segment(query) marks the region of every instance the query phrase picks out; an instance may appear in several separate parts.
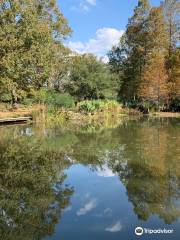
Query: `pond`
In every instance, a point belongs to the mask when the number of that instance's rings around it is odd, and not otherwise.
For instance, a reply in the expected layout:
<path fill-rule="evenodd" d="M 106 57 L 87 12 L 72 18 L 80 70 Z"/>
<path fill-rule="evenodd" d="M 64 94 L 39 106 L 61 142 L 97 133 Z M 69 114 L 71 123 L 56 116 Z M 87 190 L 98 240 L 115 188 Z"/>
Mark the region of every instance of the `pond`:
<path fill-rule="evenodd" d="M 176 119 L 159 118 L 155 119 L 141 118 L 122 121 L 119 125 L 109 128 L 104 128 L 97 123 L 88 125 L 80 129 L 76 128 L 47 127 L 43 125 L 32 125 L 0 126 L 0 239 L 7 240 L 37 240 L 69 240 L 73 239 L 84 240 L 107 240 L 158 239 L 167 239 L 176 240 L 180 239 L 180 121 Z M 135 231 L 138 226 L 144 230 L 141 236 L 136 236 Z M 141 234 L 142 230 L 137 230 L 137 234 Z"/>

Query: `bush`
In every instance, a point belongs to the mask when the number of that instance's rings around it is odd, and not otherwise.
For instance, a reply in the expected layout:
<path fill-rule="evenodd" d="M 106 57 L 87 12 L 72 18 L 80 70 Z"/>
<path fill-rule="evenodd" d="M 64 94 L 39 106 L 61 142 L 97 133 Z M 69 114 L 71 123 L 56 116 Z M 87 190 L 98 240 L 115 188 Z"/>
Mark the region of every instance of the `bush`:
<path fill-rule="evenodd" d="M 60 107 L 69 108 L 74 107 L 74 98 L 70 95 L 66 93 L 62 94 L 56 93 L 55 92 L 54 97 L 52 100 L 52 105 L 57 106 L 55 107 Z"/>
<path fill-rule="evenodd" d="M 93 101 L 84 101 L 80 103 L 79 106 L 79 110 L 81 111 L 88 112 L 86 113 L 95 112 L 93 111 L 97 110 L 97 105 L 96 107 L 93 103 Z"/>
<path fill-rule="evenodd" d="M 31 106 L 34 102 L 34 100 L 30 98 L 23 98 L 25 99 L 21 100 L 21 104 L 25 105 L 26 106 Z"/>
<path fill-rule="evenodd" d="M 49 108 L 62 108 L 62 107 L 66 108 L 70 108 L 74 106 L 74 102 L 75 102 L 73 97 L 67 93 L 60 93 L 53 90 L 51 90 L 41 89 L 40 91 L 36 92 L 35 97 L 35 102 L 42 103 L 40 104 L 45 104 L 49 106 Z"/>
<path fill-rule="evenodd" d="M 81 102 L 78 104 L 78 108 L 79 110 L 87 113 L 91 113 L 97 111 L 118 111 L 118 110 L 121 106 L 117 101 L 111 100 L 91 100 L 93 101 L 88 100 L 90 101 L 85 101 Z"/>
<path fill-rule="evenodd" d="M 11 102 L 12 98 L 10 93 L 3 93 L 1 94 L 0 95 L 0 101 L 5 102 Z"/>
<path fill-rule="evenodd" d="M 166 103 L 165 105 L 164 101 L 160 101 L 159 103 L 156 101 L 141 101 L 137 99 L 138 100 L 134 100 L 124 103 L 124 104 L 126 107 L 134 109 L 138 109 L 141 112 L 145 113 L 149 113 L 150 110 L 150 112 L 163 111 L 167 109 Z"/>
<path fill-rule="evenodd" d="M 179 99 L 177 98 L 175 99 L 171 102 L 171 103 L 169 107 L 169 110 L 173 112 L 180 112 L 180 97 Z"/>

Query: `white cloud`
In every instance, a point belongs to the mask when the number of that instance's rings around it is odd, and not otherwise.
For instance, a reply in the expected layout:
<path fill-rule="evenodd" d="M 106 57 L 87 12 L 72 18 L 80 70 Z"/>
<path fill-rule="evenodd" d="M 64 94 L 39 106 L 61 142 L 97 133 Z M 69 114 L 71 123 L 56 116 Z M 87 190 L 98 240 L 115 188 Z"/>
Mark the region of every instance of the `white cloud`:
<path fill-rule="evenodd" d="M 85 206 L 81 208 L 77 211 L 76 215 L 77 213 L 77 216 L 85 215 L 86 214 L 92 210 L 92 209 L 96 208 L 97 204 L 97 201 L 94 199 L 91 200 L 84 205 Z"/>
<path fill-rule="evenodd" d="M 89 11 L 89 6 L 85 4 L 87 3 L 82 3 L 84 2 L 80 3 L 79 7 L 81 8 L 79 9 L 85 12 Z"/>
<path fill-rule="evenodd" d="M 119 220 L 118 222 L 113 225 L 114 226 L 108 227 L 105 229 L 106 231 L 114 233 L 117 232 L 121 231 L 122 227 L 121 223 L 120 222 Z"/>
<path fill-rule="evenodd" d="M 75 42 L 71 41 L 68 44 L 68 46 L 71 50 L 81 54 L 86 53 L 92 53 L 100 57 L 104 56 L 112 47 L 114 45 L 118 44 L 120 38 L 124 32 L 123 30 L 118 30 L 114 28 L 101 28 L 96 31 L 96 36 L 85 43 L 84 43 L 80 41 Z M 107 59 L 104 60 L 107 61 Z"/>
<path fill-rule="evenodd" d="M 107 208 L 104 210 L 104 214 L 109 217 L 112 216 L 112 209 L 111 208 Z"/>
<path fill-rule="evenodd" d="M 77 11 L 88 12 L 90 8 L 90 7 L 95 6 L 96 6 L 97 2 L 97 0 L 81 0 L 79 4 L 80 5 L 74 6 L 73 7 L 72 5 L 71 10 Z"/>
<path fill-rule="evenodd" d="M 105 64 L 109 62 L 109 59 L 107 55 L 100 58 L 100 59 L 104 64 L 105 62 Z"/>
<path fill-rule="evenodd" d="M 105 177 L 113 177 L 116 175 L 111 171 L 113 170 L 109 169 L 107 165 L 105 165 L 101 168 L 98 168 L 97 173 L 98 176 Z"/>
<path fill-rule="evenodd" d="M 91 5 L 95 6 L 97 3 L 97 1 L 95 0 L 87 0 L 85 1 Z"/>
<path fill-rule="evenodd" d="M 88 12 L 89 10 L 89 6 L 84 2 L 80 2 L 78 6 L 75 6 L 75 5 L 71 7 L 71 10 L 74 11 Z"/>

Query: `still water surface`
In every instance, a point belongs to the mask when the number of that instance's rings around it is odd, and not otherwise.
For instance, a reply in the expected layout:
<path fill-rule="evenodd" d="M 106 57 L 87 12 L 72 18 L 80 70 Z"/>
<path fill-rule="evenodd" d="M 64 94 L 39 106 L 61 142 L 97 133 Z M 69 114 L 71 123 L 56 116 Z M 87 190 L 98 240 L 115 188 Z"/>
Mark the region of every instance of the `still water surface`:
<path fill-rule="evenodd" d="M 80 129 L 69 130 L 58 127 L 48 128 L 42 125 L 28 125 L 0 127 L 0 239 L 5 240 L 69 240 L 73 239 L 84 240 L 107 240 L 156 239 L 180 240 L 180 119 L 163 119 L 146 119 L 122 121 L 122 123 L 109 129 L 104 129 L 98 125 L 89 125 Z M 144 234 L 140 236 L 135 236 L 134 229 L 139 226 L 150 229 L 168 229 L 173 230 L 173 234 Z"/>

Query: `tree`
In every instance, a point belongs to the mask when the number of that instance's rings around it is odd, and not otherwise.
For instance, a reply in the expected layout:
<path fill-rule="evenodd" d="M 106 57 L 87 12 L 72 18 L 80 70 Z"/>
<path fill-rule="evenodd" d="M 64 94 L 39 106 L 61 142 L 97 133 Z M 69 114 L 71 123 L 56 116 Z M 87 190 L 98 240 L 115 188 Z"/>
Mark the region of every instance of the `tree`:
<path fill-rule="evenodd" d="M 176 50 L 173 54 L 171 58 L 172 67 L 171 68 L 171 94 L 173 95 L 171 95 L 173 99 L 176 98 L 180 98 L 180 69 L 179 65 L 180 61 L 180 49 L 178 46 Z"/>
<path fill-rule="evenodd" d="M 72 62 L 72 66 L 70 72 L 69 80 L 66 85 L 66 90 L 71 94 L 79 99 L 96 99 L 108 97 L 115 97 L 118 85 L 117 82 L 118 81 L 115 74 L 110 73 L 110 72 L 107 65 L 100 61 L 96 59 L 96 57 L 90 54 L 85 54 L 83 55 L 77 55 L 73 57 Z"/>
<path fill-rule="evenodd" d="M 179 31 L 180 31 L 179 27 L 180 19 L 179 21 L 180 7 L 180 2 L 177 0 L 165 0 L 164 4 L 163 5 L 164 9 L 164 13 L 166 22 L 166 26 L 168 34 L 169 42 L 168 51 L 169 49 L 169 58 L 171 58 L 171 56 L 176 48 L 179 41 Z"/>
<path fill-rule="evenodd" d="M 0 78 L 1 86 L 1 91 L 5 91 L 12 94 L 12 99 L 16 100 L 20 92 L 27 91 L 29 86 L 34 86 L 35 88 L 39 88 L 48 82 L 48 81 L 52 75 L 54 63 L 54 49 L 58 49 L 54 46 L 57 45 L 62 46 L 62 41 L 71 31 L 66 20 L 62 14 L 58 9 L 54 0 L 26 0 L 24 1 L 2 0 L 0 4 L 0 56 L 1 60 L 0 64 L 1 80 Z"/>
<path fill-rule="evenodd" d="M 180 11 L 180 2 L 177 0 L 165 0 L 163 7 L 164 7 L 164 13 L 166 22 L 166 26 L 168 35 L 168 49 L 167 64 L 169 88 L 170 89 L 169 94 L 169 96 L 172 102 L 176 101 L 180 103 L 180 73 L 179 69 L 180 53 L 179 43 L 180 25 L 180 21 L 179 17 Z M 177 110 L 176 106 L 175 109 Z"/>
<path fill-rule="evenodd" d="M 165 27 L 164 21 L 163 10 L 161 6 L 157 8 L 152 8 L 146 23 L 146 27 L 148 31 L 148 38 L 149 38 L 147 51 L 146 58 L 146 62 L 144 66 L 142 77 L 138 89 L 138 96 L 141 100 L 146 101 L 150 101 L 158 104 L 159 107 L 160 102 L 165 102 L 168 98 L 168 90 L 167 83 L 168 77 L 166 67 L 166 56 L 167 52 L 166 49 L 168 43 L 167 34 Z"/>
<path fill-rule="evenodd" d="M 134 15 L 129 20 L 126 31 L 124 35 L 117 46 L 114 46 L 108 55 L 110 68 L 112 72 L 116 72 L 122 80 L 122 84 L 119 88 L 119 96 L 125 104 L 126 102 L 132 103 L 131 106 L 137 106 L 139 102 L 149 101 L 153 103 L 166 103 L 167 110 L 172 101 L 179 102 L 180 96 L 179 90 L 180 86 L 179 57 L 179 16 L 179 0 L 167 0 L 158 7 L 151 8 L 148 1 L 144 0 L 140 0 L 134 11 Z M 176 110 L 180 108 L 177 106 Z"/>
<path fill-rule="evenodd" d="M 147 0 L 140 0 L 139 2 L 138 0 L 138 5 L 135 9 L 134 11 L 134 15 L 130 18 L 127 26 L 126 35 L 126 43 L 127 51 L 126 49 L 127 59 L 125 63 L 124 74 L 124 83 L 120 92 L 122 95 L 125 93 L 127 99 L 135 99 L 137 96 L 137 91 L 138 85 L 141 80 L 142 74 L 142 70 L 145 63 L 145 61 L 147 50 L 147 40 L 148 42 L 147 34 L 146 23 L 150 9 L 149 1 Z"/>
<path fill-rule="evenodd" d="M 144 68 L 142 77 L 142 81 L 139 87 L 138 94 L 138 95 L 144 103 L 145 101 L 157 104 L 160 107 L 160 103 L 164 103 L 167 102 L 168 96 L 168 88 L 167 84 L 168 76 L 166 71 L 165 58 L 160 54 L 162 53 L 155 52 L 150 55 L 149 59 L 146 60 L 146 64 Z"/>
<path fill-rule="evenodd" d="M 139 81 L 141 80 L 143 67 L 145 63 L 145 60 L 147 52 L 147 41 L 148 41 L 146 25 L 145 26 L 149 13 L 150 9 L 150 5 L 148 0 L 138 0 L 138 6 L 135 8 L 133 16 L 129 19 L 127 29 L 118 46 L 115 47 L 110 51 L 109 56 L 111 69 L 118 71 L 122 79 L 122 85 L 120 88 L 119 94 L 120 98 L 126 101 L 129 101 L 137 98 L 137 92 Z"/>

